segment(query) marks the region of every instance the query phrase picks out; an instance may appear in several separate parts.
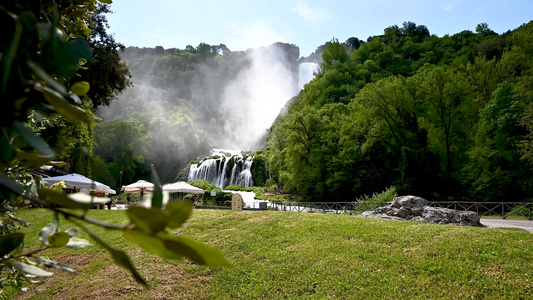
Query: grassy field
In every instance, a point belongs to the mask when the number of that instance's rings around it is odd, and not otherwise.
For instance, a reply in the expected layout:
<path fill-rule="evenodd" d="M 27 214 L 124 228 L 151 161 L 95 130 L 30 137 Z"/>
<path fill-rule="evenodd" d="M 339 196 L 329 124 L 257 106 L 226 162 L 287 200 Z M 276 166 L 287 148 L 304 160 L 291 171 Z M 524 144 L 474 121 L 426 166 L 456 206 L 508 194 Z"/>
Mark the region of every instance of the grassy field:
<path fill-rule="evenodd" d="M 115 266 L 106 252 L 95 245 L 81 250 L 51 249 L 44 254 L 76 268 L 78 273 L 57 272 L 42 285 L 34 286 L 30 292 L 15 295 L 20 299 L 210 299 L 292 299 L 299 298 L 322 299 L 329 298 L 352 299 L 417 298 L 447 299 L 522 299 L 533 298 L 533 234 L 517 229 L 494 229 L 381 220 L 346 215 L 261 211 L 242 211 L 195 210 L 190 223 L 203 224 L 206 230 L 189 229 L 175 233 L 187 235 L 217 248 L 234 264 L 234 268 L 213 268 L 196 265 L 188 261 L 168 261 L 137 249 L 124 240 L 119 232 L 95 229 L 114 245 L 127 251 L 142 274 L 152 286 L 147 290 L 134 281 L 127 271 Z M 17 215 L 33 223 L 28 230 L 27 247 L 37 248 L 39 230 L 52 220 L 51 213 L 45 210 L 20 211 Z M 124 211 L 92 210 L 91 217 L 116 223 L 127 222 Z M 62 230 L 71 227 L 68 222 L 62 221 Z"/>

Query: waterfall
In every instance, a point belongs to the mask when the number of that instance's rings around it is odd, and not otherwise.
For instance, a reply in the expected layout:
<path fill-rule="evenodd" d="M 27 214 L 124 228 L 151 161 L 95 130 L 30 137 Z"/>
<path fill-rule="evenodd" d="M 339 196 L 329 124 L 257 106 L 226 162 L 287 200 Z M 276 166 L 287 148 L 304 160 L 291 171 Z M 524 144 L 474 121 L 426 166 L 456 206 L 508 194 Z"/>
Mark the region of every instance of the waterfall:
<path fill-rule="evenodd" d="M 251 167 L 253 162 L 253 157 L 249 156 L 244 163 L 242 170 L 238 176 L 235 184 L 240 185 L 244 187 L 250 187 L 254 185 L 251 171 Z"/>
<path fill-rule="evenodd" d="M 244 187 L 249 187 L 253 186 L 253 181 L 251 172 L 251 168 L 253 161 L 253 157 L 249 157 L 244 161 L 242 155 L 241 157 L 235 159 L 235 164 L 233 168 L 229 186 L 230 185 L 240 185 Z"/>
<path fill-rule="evenodd" d="M 253 163 L 253 156 L 249 156 L 245 158 L 241 155 L 235 155 L 234 152 L 228 151 L 212 151 L 212 155 L 214 153 L 224 156 L 206 159 L 197 164 L 191 164 L 188 174 L 188 181 L 202 180 L 215 185 L 220 188 L 224 188 L 229 185 L 240 185 L 244 187 L 250 187 L 254 185 L 251 171 L 251 167 Z M 228 165 L 230 164 L 230 160 L 233 160 L 233 165 L 230 171 L 230 177 L 229 179 L 225 176 L 228 172 Z"/>
<path fill-rule="evenodd" d="M 218 186 L 224 181 L 225 177 L 224 178 L 225 173 L 221 171 L 225 169 L 226 162 L 225 164 L 226 157 L 220 158 L 203 160 L 200 164 L 195 164 L 191 165 L 188 175 L 188 181 L 201 180 L 205 180 L 205 181 Z"/>
<path fill-rule="evenodd" d="M 319 71 L 320 69 L 320 65 L 316 63 L 301 63 L 298 67 L 298 86 L 299 90 L 305 89 L 304 88 L 305 84 L 309 83 L 315 77 L 315 73 Z"/>

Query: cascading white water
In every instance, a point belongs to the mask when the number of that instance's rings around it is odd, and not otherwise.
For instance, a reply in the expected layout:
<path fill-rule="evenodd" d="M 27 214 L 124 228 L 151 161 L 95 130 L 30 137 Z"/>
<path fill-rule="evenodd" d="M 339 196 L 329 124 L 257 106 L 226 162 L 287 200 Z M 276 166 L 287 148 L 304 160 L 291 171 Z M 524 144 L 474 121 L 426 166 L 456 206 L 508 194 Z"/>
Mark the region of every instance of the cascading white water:
<path fill-rule="evenodd" d="M 224 188 L 229 185 L 240 185 L 244 187 L 249 187 L 254 186 L 253 177 L 251 172 L 251 168 L 253 163 L 253 157 L 250 156 L 245 159 L 242 155 L 238 154 L 238 151 L 221 149 L 211 149 L 211 156 L 218 157 L 204 160 L 200 163 L 191 165 L 188 175 L 188 181 L 202 180 L 215 185 L 220 188 Z M 299 65 L 298 80 L 298 86 L 299 90 L 303 89 L 305 85 L 315 78 L 316 73 L 320 71 L 320 65 L 316 63 L 302 63 Z M 232 168 L 228 173 L 228 163 L 233 158 L 233 164 Z M 230 175 L 228 180 L 226 174 Z"/>
<path fill-rule="evenodd" d="M 253 156 L 249 156 L 245 159 L 242 155 L 235 155 L 235 151 L 216 149 L 212 150 L 212 154 L 221 155 L 222 157 L 207 159 L 198 164 L 192 164 L 189 170 L 187 181 L 203 180 L 209 183 L 216 185 L 217 187 L 224 188 L 229 185 L 240 185 L 244 187 L 250 187 L 254 185 L 251 171 L 251 167 L 253 163 Z M 226 175 L 228 171 L 228 166 L 231 159 L 233 159 L 233 165 L 230 174 L 229 181 Z"/>
<path fill-rule="evenodd" d="M 315 78 L 315 73 L 319 72 L 320 68 L 320 65 L 316 63 L 301 63 L 298 67 L 299 70 L 298 75 L 298 86 L 299 90 L 303 90 L 305 85 Z"/>
<path fill-rule="evenodd" d="M 237 160 L 233 169 L 236 172 L 232 172 L 232 177 L 229 185 L 240 185 L 244 187 L 249 187 L 253 186 L 253 180 L 251 171 L 251 167 L 253 162 L 253 157 L 249 156 L 244 162 L 241 168 L 240 164 L 242 163 L 242 156 L 238 167 Z"/>
<path fill-rule="evenodd" d="M 191 165 L 188 175 L 188 181 L 201 180 L 205 180 L 205 181 L 218 186 L 225 181 L 225 172 L 222 172 L 223 169 L 225 171 L 226 162 L 225 164 L 226 157 L 221 158 L 204 160 L 201 164 L 195 164 Z"/>

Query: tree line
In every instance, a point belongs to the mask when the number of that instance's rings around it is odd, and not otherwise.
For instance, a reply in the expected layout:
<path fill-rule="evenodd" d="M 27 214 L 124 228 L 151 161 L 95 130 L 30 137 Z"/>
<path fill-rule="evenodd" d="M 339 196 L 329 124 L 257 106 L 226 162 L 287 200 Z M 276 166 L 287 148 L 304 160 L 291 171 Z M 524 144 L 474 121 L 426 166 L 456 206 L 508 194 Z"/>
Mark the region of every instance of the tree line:
<path fill-rule="evenodd" d="M 280 117 L 270 129 L 266 148 L 261 155 L 265 158 L 273 178 L 281 189 L 300 194 L 305 201 L 350 201 L 360 196 L 382 191 L 391 186 L 396 186 L 399 194 L 413 194 L 434 200 L 461 199 L 484 201 L 522 201 L 531 199 L 532 135 L 532 111 L 533 21 L 498 36 L 484 23 L 477 26 L 475 32 L 466 30 L 450 36 L 439 37 L 432 35 L 426 27 L 406 21 L 402 27 L 392 26 L 386 29 L 383 35 L 370 37 L 366 42 L 357 41 L 356 47 L 333 40 L 324 46 L 322 68 L 316 78 L 306 86 L 284 116 Z"/>

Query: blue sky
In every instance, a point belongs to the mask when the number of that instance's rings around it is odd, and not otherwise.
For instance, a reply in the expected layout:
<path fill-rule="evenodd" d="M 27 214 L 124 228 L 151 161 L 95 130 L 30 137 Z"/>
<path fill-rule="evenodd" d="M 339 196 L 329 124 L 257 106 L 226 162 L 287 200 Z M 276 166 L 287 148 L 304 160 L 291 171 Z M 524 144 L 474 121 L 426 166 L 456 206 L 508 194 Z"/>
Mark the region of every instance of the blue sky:
<path fill-rule="evenodd" d="M 212 45 L 224 44 L 233 51 L 269 45 L 277 41 L 295 44 L 300 47 L 300 56 L 307 56 L 319 46 L 335 37 L 341 42 L 353 36 L 365 40 L 370 36 L 382 34 L 385 28 L 392 25 L 401 26 L 404 21 L 410 21 L 427 26 L 431 34 L 441 36 L 467 30 L 475 31 L 476 25 L 483 22 L 488 24 L 491 29 L 498 33 L 517 28 L 522 24 L 533 20 L 533 0 L 368 0 L 364 1 L 354 0 L 236 0 L 232 1 L 212 0 L 114 0 L 111 8 L 115 13 L 108 15 L 110 28 L 108 32 L 114 34 L 116 40 L 127 46 L 177 48 L 183 49 L 188 45 L 196 46 L 202 42 Z"/>

